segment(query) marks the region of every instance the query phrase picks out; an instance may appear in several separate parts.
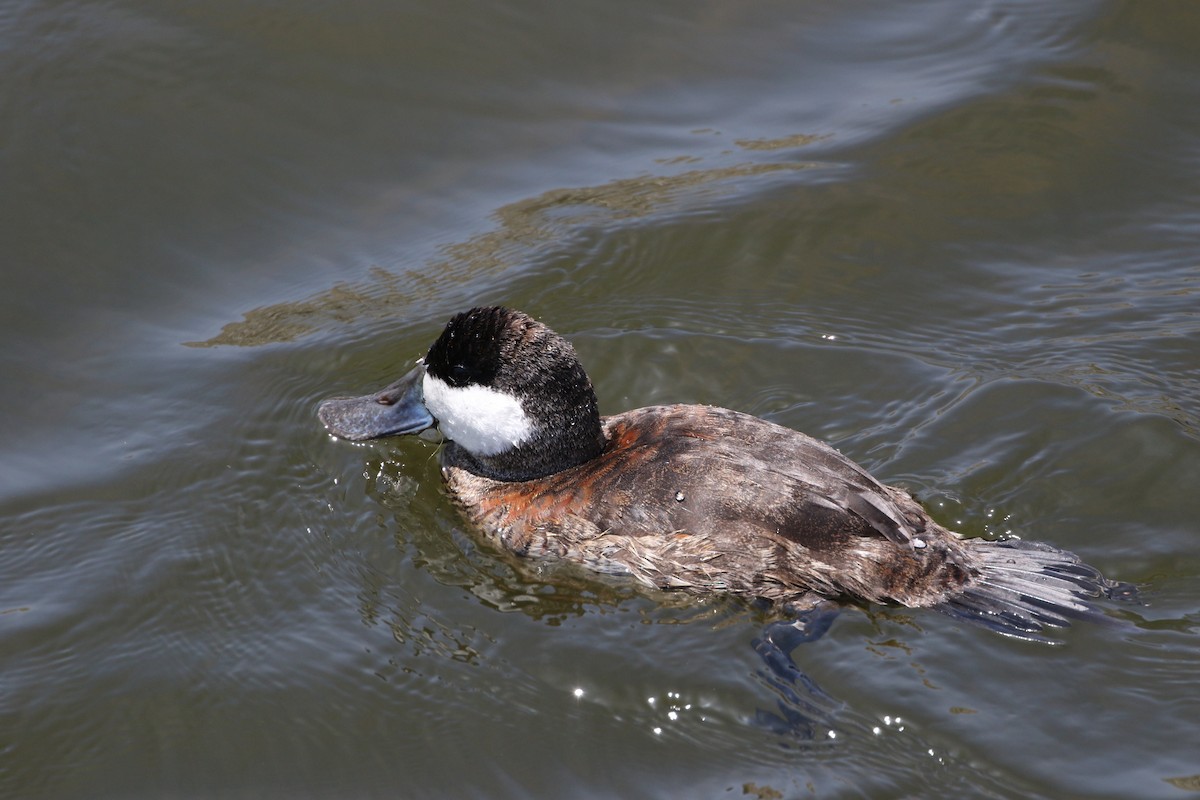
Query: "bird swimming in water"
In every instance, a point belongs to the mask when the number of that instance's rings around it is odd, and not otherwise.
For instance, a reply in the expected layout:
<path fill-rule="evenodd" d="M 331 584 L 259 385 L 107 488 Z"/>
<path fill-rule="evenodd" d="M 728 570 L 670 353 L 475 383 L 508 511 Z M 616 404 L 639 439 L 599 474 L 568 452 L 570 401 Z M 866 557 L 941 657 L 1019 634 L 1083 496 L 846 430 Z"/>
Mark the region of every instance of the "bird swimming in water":
<path fill-rule="evenodd" d="M 441 458 L 443 476 L 454 499 L 483 534 L 518 556 L 572 561 L 601 573 L 625 575 L 654 588 L 700 594 L 725 593 L 768 602 L 796 615 L 827 601 L 853 600 L 936 610 L 1020 638 L 1042 640 L 1045 627 L 1066 627 L 1072 618 L 1109 621 L 1093 601 L 1134 595 L 1134 586 L 1109 580 L 1070 552 L 1033 541 L 966 539 L 935 522 L 905 490 L 884 485 L 832 447 L 802 433 L 744 413 L 705 405 L 661 405 L 601 417 L 592 385 L 569 342 L 527 314 L 503 307 L 487 307 L 456 314 L 414 369 L 384 390 L 362 397 L 329 399 L 319 405 L 319 418 L 332 435 L 357 442 L 437 427 L 447 442 Z"/>

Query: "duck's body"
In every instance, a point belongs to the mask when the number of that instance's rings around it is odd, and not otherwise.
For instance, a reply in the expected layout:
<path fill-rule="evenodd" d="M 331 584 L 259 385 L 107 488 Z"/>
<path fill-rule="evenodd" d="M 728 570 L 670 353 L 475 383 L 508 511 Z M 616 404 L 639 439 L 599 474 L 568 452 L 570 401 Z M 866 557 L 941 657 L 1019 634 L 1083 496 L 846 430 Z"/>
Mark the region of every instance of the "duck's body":
<path fill-rule="evenodd" d="M 676 405 L 638 409 L 602 420 L 605 447 L 598 457 L 538 480 L 507 483 L 478 475 L 458 464 L 460 451 L 453 446 L 445 453 L 443 469 L 449 488 L 474 523 L 506 548 L 521 555 L 567 559 L 606 573 L 625 573 L 657 588 L 750 595 L 774 601 L 793 601 L 810 592 L 921 607 L 938 602 L 968 579 L 970 567 L 960 541 L 936 526 L 906 493 L 883 486 L 833 449 L 801 433 L 737 412 L 705 406 Z"/>
<path fill-rule="evenodd" d="M 591 386 L 568 343 L 526 315 L 506 309 L 475 309 L 453 319 L 418 368 L 392 387 L 366 398 L 326 401 L 320 417 L 334 434 L 355 440 L 415 431 L 438 423 L 450 441 L 442 455 L 443 473 L 453 496 L 483 533 L 519 556 L 565 559 L 604 573 L 626 574 L 660 589 L 731 593 L 800 607 L 822 598 L 848 598 L 936 609 L 989 625 L 1002 632 L 1035 639 L 1043 625 L 1066 625 L 1068 617 L 1099 617 L 1087 601 L 1120 588 L 1071 554 L 1046 545 L 1019 541 L 966 540 L 935 523 L 906 491 L 883 485 L 836 450 L 804 434 L 743 413 L 706 406 L 680 405 L 643 408 L 600 419 Z"/>

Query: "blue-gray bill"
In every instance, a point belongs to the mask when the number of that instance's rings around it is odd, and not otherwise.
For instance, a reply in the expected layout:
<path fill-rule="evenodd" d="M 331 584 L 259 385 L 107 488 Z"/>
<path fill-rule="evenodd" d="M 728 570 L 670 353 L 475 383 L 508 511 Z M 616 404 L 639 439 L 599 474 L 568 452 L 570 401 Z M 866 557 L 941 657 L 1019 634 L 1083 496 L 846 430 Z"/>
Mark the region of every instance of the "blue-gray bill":
<path fill-rule="evenodd" d="M 329 432 L 335 436 L 352 441 L 365 441 L 394 435 L 415 434 L 432 427 L 436 422 L 424 405 L 423 388 L 424 367 L 419 365 L 397 381 L 376 393 L 358 397 L 334 398 L 322 402 L 318 409 L 318 417 Z"/>

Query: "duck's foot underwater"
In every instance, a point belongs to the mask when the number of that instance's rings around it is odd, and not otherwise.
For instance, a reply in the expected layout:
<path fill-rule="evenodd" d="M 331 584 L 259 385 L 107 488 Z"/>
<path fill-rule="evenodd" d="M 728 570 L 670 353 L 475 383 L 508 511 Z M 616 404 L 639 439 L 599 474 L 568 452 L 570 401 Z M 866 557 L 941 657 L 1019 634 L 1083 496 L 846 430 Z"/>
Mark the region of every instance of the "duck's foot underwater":
<path fill-rule="evenodd" d="M 758 672 L 765 683 L 779 695 L 776 711 L 758 710 L 754 722 L 757 726 L 777 734 L 807 740 L 816 739 L 820 730 L 830 730 L 833 726 L 833 718 L 844 705 L 826 693 L 809 677 L 798 668 L 790 655 L 799 645 L 817 640 L 828 631 L 840 610 L 840 604 L 825 600 L 801 609 L 794 607 L 787 609 L 792 619 L 770 623 L 752 643 L 767 669 Z"/>
<path fill-rule="evenodd" d="M 1074 554 L 1043 543 L 1010 539 L 997 541 L 973 540 L 980 572 L 978 579 L 964 590 L 941 603 L 928 608 L 1011 637 L 1045 644 L 1059 644 L 1049 631 L 1070 626 L 1071 620 L 1082 620 L 1113 628 L 1125 628 L 1129 622 L 1105 614 L 1095 600 L 1141 603 L 1137 585 L 1109 580 Z M 754 723 L 775 733 L 810 740 L 835 729 L 834 718 L 845 706 L 829 695 L 797 667 L 791 655 L 800 645 L 819 639 L 828 631 L 842 606 L 834 601 L 808 595 L 780 609 L 790 618 L 768 624 L 752 644 L 767 668 L 758 674 L 779 697 L 776 712 L 758 710 Z"/>

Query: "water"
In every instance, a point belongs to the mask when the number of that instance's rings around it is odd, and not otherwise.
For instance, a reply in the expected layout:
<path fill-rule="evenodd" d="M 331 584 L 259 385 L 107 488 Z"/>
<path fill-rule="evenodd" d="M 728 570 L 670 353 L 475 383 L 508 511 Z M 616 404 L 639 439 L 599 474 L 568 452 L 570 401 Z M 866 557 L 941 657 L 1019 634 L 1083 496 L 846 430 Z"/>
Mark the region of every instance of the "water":
<path fill-rule="evenodd" d="M 0 506 L 0 797 L 670 797 L 784 796 L 1183 797 L 1200 787 L 1200 556 L 1200 313 L 1200 181 L 1200 14 L 1192 4 L 1088 3 L 532 3 L 59 3 L 33 0 L 0 9 L 2 308 Z M 851 609 L 796 660 L 840 706 L 831 724 L 802 741 L 753 724 L 780 699 L 750 644 L 764 620 L 736 603 L 665 599 L 575 572 L 524 570 L 471 537 L 439 486 L 432 444 L 416 441 L 357 447 L 329 440 L 314 420 L 319 398 L 380 386 L 420 355 L 454 310 L 499 301 L 531 312 L 574 340 L 608 412 L 659 402 L 710 402 L 755 413 L 829 440 L 884 479 L 915 490 L 940 520 L 971 535 L 1014 533 L 1072 549 L 1113 577 L 1144 584 L 1147 604 L 1114 610 L 1129 628 L 1072 627 L 1057 648 L 1013 642 L 930 613 Z"/>

